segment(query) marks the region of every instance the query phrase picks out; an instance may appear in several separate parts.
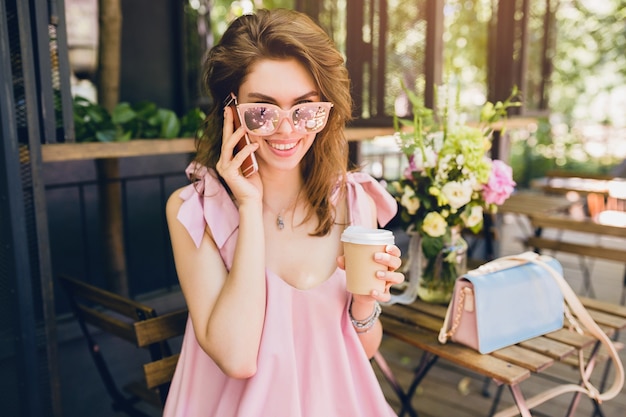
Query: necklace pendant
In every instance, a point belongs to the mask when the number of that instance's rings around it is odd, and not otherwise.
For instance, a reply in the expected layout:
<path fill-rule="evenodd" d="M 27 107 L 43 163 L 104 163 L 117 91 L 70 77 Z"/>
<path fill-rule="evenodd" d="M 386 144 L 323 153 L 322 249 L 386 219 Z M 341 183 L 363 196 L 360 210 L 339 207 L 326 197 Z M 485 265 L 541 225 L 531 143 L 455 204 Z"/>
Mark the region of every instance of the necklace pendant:
<path fill-rule="evenodd" d="M 284 222 L 282 216 L 279 214 L 276 219 L 276 224 L 279 230 L 283 230 L 284 228 Z"/>

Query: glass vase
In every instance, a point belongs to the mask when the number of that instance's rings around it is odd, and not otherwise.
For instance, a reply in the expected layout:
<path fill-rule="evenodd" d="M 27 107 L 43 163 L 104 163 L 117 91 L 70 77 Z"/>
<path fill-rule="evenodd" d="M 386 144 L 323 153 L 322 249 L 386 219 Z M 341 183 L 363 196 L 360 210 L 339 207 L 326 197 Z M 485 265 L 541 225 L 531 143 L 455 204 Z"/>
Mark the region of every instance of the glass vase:
<path fill-rule="evenodd" d="M 444 239 L 444 246 L 436 256 L 431 258 L 426 257 L 422 249 L 422 237 L 420 233 L 412 233 L 409 245 L 410 260 L 409 273 L 418 276 L 417 296 L 423 301 L 436 304 L 448 304 L 451 298 L 456 278 L 467 272 L 467 253 L 468 245 L 461 235 L 460 228 L 451 228 L 450 236 Z"/>

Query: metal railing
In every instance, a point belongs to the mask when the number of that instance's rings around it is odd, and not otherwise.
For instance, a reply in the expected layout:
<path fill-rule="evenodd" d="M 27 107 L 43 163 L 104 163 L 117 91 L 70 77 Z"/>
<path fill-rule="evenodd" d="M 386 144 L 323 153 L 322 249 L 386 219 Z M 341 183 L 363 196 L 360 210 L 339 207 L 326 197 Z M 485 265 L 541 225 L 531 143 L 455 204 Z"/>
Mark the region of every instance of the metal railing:
<path fill-rule="evenodd" d="M 186 178 L 180 172 L 120 177 L 111 181 L 119 182 L 121 186 L 121 205 L 123 224 L 123 237 L 130 296 L 135 297 L 152 292 L 169 291 L 178 288 L 178 281 L 174 265 L 165 213 L 165 205 L 168 197 L 176 189 L 186 184 Z M 105 237 L 100 226 L 100 207 L 98 195 L 99 180 L 81 181 L 52 184 L 45 186 L 49 222 L 51 255 L 54 274 L 64 273 L 84 280 L 92 284 L 106 287 L 105 261 L 101 247 Z M 68 306 L 56 304 L 59 313 L 68 311 Z"/>

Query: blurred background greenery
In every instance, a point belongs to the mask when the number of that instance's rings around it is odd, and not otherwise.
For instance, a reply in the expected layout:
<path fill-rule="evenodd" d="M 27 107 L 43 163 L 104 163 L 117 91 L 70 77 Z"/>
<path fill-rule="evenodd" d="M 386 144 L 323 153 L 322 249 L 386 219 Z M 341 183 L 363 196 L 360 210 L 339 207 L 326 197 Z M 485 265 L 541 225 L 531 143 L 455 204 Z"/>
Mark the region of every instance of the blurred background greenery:
<path fill-rule="evenodd" d="M 530 15 L 544 15 L 546 7 L 556 8 L 555 48 L 551 56 L 551 78 L 545 79 L 541 74 L 541 55 L 543 26 L 547 23 L 542 19 L 529 19 L 529 43 L 528 86 L 522 95 L 527 108 L 537 108 L 542 98 L 534 94 L 537 84 L 549 84 L 548 104 L 549 114 L 536 115 L 539 122 L 535 131 L 511 132 L 510 162 L 514 169 L 515 178 L 520 186 L 528 186 L 531 179 L 543 176 L 548 169 L 561 169 L 593 173 L 607 173 L 626 158 L 626 0 L 576 0 L 555 2 L 543 1 L 530 1 Z M 449 83 L 462 85 L 461 105 L 470 120 L 478 118 L 478 107 L 486 101 L 487 91 L 488 28 L 494 4 L 493 0 L 447 0 L 444 11 L 444 73 L 450 76 Z M 424 54 L 425 40 L 417 26 L 419 8 L 407 6 L 407 2 L 389 0 L 388 5 L 389 31 L 388 48 L 396 52 L 388 57 L 396 62 L 389 66 L 385 102 L 386 111 L 393 112 L 395 99 L 401 95 L 400 80 L 413 76 L 412 72 L 404 74 L 403 69 L 418 66 L 418 61 Z M 214 0 L 210 15 L 213 39 L 218 39 L 230 20 L 257 7 L 294 7 L 295 0 L 236 1 Z M 345 1 L 322 1 L 325 11 L 319 21 L 333 37 L 340 49 L 345 47 L 346 28 L 342 26 Z M 191 19 L 197 19 L 202 13 L 201 0 L 190 0 L 187 10 Z"/>

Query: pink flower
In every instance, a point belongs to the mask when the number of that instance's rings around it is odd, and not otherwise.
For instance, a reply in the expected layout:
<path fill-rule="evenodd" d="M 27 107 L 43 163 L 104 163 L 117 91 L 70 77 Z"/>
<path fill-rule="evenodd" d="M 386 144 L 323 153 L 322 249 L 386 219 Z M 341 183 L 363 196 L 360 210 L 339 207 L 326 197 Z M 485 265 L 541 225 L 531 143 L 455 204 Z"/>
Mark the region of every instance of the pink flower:
<path fill-rule="evenodd" d="M 405 178 L 411 180 L 413 179 L 413 172 L 417 171 L 417 166 L 415 162 L 415 156 L 411 154 L 408 158 L 408 162 L 409 162 L 408 166 L 405 168 L 404 175 Z"/>
<path fill-rule="evenodd" d="M 492 165 L 491 174 L 487 183 L 483 189 L 483 197 L 486 203 L 500 205 L 509 197 L 514 190 L 516 184 L 512 177 L 512 168 L 502 161 L 500 160 L 493 160 Z"/>

